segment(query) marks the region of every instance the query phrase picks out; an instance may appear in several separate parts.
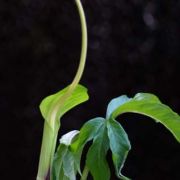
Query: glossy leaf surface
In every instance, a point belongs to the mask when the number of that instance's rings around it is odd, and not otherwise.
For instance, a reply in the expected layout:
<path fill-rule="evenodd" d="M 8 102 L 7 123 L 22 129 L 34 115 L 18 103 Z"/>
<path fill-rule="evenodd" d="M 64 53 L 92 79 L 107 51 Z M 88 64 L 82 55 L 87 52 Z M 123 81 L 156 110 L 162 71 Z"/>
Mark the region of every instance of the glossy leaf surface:
<path fill-rule="evenodd" d="M 121 174 L 121 170 L 123 166 L 129 151 L 131 148 L 131 146 L 128 137 L 126 133 L 120 124 L 116 121 L 112 119 L 109 119 L 107 123 L 108 135 L 110 146 L 110 147 L 112 154 L 112 158 L 115 168 L 116 174 L 120 179 L 124 180 L 128 180 L 129 179 Z"/>
<path fill-rule="evenodd" d="M 72 150 L 74 154 L 76 159 L 76 163 L 77 169 L 80 175 L 81 175 L 80 167 L 81 155 L 84 147 L 87 142 L 90 141 L 95 138 L 101 128 L 104 124 L 105 120 L 106 119 L 98 117 L 93 119 L 92 119 L 86 122 L 81 129 L 79 134 L 77 138 L 74 143 L 71 144 L 71 150 Z"/>
<path fill-rule="evenodd" d="M 77 139 L 71 146 L 71 147 L 74 151 L 78 151 L 82 149 L 87 142 L 91 140 L 95 137 L 102 126 L 104 125 L 105 119 L 100 117 L 98 117 L 93 119 L 92 119 L 85 123 L 81 129 L 80 128 L 80 132 Z"/>
<path fill-rule="evenodd" d="M 122 96 L 112 99 L 108 105 L 106 115 L 107 120 L 109 118 L 110 118 L 111 115 L 117 108 L 118 107 L 127 102 L 130 101 L 130 97 L 129 99 L 126 95 L 122 95 Z"/>
<path fill-rule="evenodd" d="M 60 179 L 67 180 L 76 180 L 76 175 L 78 170 L 79 158 L 77 158 L 77 153 L 76 155 L 70 150 L 70 146 L 73 141 L 76 137 L 78 133 L 78 131 L 72 131 L 62 136 L 62 138 L 60 140 L 60 144 L 54 157 L 53 166 L 53 180 L 62 180 Z"/>
<path fill-rule="evenodd" d="M 93 143 L 89 149 L 87 156 L 86 164 L 92 175 L 94 180 L 109 180 L 110 178 L 110 172 L 108 164 L 106 159 L 106 155 L 109 148 L 109 143 L 107 133 L 107 128 L 105 122 L 104 125 L 98 130 L 98 134 L 96 136 L 93 141 Z"/>
<path fill-rule="evenodd" d="M 115 103 L 113 103 L 113 107 L 110 115 L 108 115 L 115 119 L 118 115 L 125 113 L 129 113 L 128 112 L 141 114 L 150 117 L 156 121 L 156 122 L 160 122 L 162 124 L 174 135 L 176 139 L 180 142 L 180 116 L 176 113 L 171 110 L 168 106 L 163 104 L 155 95 L 147 93 L 139 93 L 134 96 L 134 98 L 126 98 L 126 101 L 123 101 L 123 103 L 121 103 L 124 98 L 121 96 L 118 98 L 116 98 L 116 109 L 115 107 Z M 118 101 L 119 98 L 119 103 Z"/>

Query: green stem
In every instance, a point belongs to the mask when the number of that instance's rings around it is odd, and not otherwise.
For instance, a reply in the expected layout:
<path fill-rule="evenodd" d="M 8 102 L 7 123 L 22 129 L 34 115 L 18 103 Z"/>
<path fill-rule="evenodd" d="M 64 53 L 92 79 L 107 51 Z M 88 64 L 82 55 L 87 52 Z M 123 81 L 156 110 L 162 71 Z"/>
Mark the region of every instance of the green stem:
<path fill-rule="evenodd" d="M 88 175 L 89 171 L 88 167 L 86 165 L 85 167 L 82 174 L 81 179 L 82 180 L 87 180 Z"/>
<path fill-rule="evenodd" d="M 56 121 L 60 120 L 59 119 L 57 113 L 58 109 L 59 109 L 63 106 L 65 101 L 69 98 L 81 79 L 84 69 L 86 60 L 87 48 L 87 30 L 85 16 L 83 8 L 81 4 L 80 0 L 75 0 L 75 1 L 78 11 L 80 17 L 82 36 L 82 44 L 80 60 L 77 72 L 75 76 L 66 93 L 53 105 L 52 109 L 50 109 L 49 114 L 48 120 L 45 120 L 43 134 L 40 157 L 39 163 L 38 170 L 37 180 L 45 180 L 47 177 L 49 170 L 50 172 L 50 180 L 52 180 L 52 175 L 51 170 L 52 172 L 52 166 L 53 158 L 55 150 L 58 132 L 60 127 L 60 123 Z"/>
<path fill-rule="evenodd" d="M 59 109 L 63 106 L 64 102 L 68 99 L 78 84 L 82 76 L 84 69 L 86 61 L 87 51 L 87 28 L 85 16 L 83 8 L 80 0 L 75 0 L 75 1 L 80 18 L 81 27 L 82 35 L 82 41 L 81 54 L 78 69 L 74 78 L 67 91 L 56 103 L 50 111 L 49 116 L 49 118 L 51 122 L 51 124 L 55 124 L 55 119 L 57 119 L 56 113 L 58 109 Z"/>
<path fill-rule="evenodd" d="M 45 180 L 47 177 L 48 173 L 50 169 L 50 164 L 52 164 L 52 157 L 53 148 L 55 148 L 55 145 L 54 145 L 56 141 L 59 127 L 57 126 L 56 125 L 57 129 L 54 131 L 52 131 L 52 129 L 46 121 L 45 122 L 44 124 L 43 135 L 41 149 L 39 164 L 38 171 L 37 180 Z"/>
<path fill-rule="evenodd" d="M 79 82 L 82 76 L 84 69 L 86 61 L 87 49 L 87 28 L 85 16 L 83 8 L 81 3 L 80 0 L 75 0 L 76 5 L 79 13 L 81 25 L 82 37 L 82 44 L 81 55 L 78 69 L 74 79 L 73 80 L 71 84 L 71 88 L 72 87 L 76 86 Z"/>

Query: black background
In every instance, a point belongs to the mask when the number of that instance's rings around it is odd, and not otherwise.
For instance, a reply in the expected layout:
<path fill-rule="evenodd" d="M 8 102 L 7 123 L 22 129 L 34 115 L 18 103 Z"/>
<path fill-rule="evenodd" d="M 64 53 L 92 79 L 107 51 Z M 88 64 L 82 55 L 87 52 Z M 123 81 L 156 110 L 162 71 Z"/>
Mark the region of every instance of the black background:
<path fill-rule="evenodd" d="M 67 86 L 71 81 L 77 69 L 81 46 L 80 24 L 75 5 L 72 0 L 0 0 L 0 87 L 1 145 L 1 168 L 0 179 L 34 180 L 36 176 L 41 141 L 43 122 L 38 106 L 43 98 Z M 174 110 L 180 113 L 180 88 L 179 84 L 180 70 L 180 0 L 154 0 L 150 1 L 142 0 L 82 0 L 87 18 L 89 41 L 87 64 L 81 83 L 89 89 L 90 101 L 76 108 L 64 116 L 62 122 L 61 135 L 67 131 L 80 128 L 85 121 L 97 116 L 104 116 L 107 104 L 112 98 L 125 94 L 132 96 L 138 92 L 149 92 L 154 93 Z M 129 135 L 132 145 L 132 149 L 122 172 L 136 180 L 180 180 L 179 168 L 180 160 L 180 146 L 170 133 L 161 125 L 154 123 L 151 119 L 138 115 L 127 114 L 118 118 Z"/>

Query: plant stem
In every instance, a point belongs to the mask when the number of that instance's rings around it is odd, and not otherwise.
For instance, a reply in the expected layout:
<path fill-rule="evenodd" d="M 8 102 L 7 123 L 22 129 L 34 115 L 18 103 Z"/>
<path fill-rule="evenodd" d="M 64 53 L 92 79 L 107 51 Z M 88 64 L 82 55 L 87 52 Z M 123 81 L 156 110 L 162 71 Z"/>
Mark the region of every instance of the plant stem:
<path fill-rule="evenodd" d="M 50 180 L 52 180 L 52 166 L 53 158 L 55 150 L 58 132 L 60 127 L 59 119 L 58 115 L 57 114 L 58 109 L 59 109 L 63 106 L 65 101 L 69 98 L 81 79 L 84 69 L 86 60 L 87 50 L 87 30 L 85 16 L 83 8 L 81 4 L 80 0 L 75 0 L 75 1 L 78 11 L 80 17 L 82 36 L 82 44 L 80 60 L 77 72 L 75 76 L 66 93 L 53 105 L 52 109 L 50 109 L 49 114 L 48 120 L 45 120 L 43 134 L 43 138 L 41 148 L 40 159 L 39 163 L 38 170 L 37 180 L 46 180 L 48 173 L 49 171 L 50 173 Z"/>
<path fill-rule="evenodd" d="M 70 86 L 72 87 L 70 88 L 72 88 L 78 84 L 82 76 L 84 69 L 86 61 L 87 49 L 87 28 L 85 16 L 83 8 L 81 3 L 80 0 L 75 0 L 76 5 L 79 13 L 81 25 L 82 37 L 82 44 L 81 55 L 78 69 L 76 74 Z"/>
<path fill-rule="evenodd" d="M 82 174 L 81 179 L 82 180 L 86 180 L 88 176 L 89 170 L 87 166 L 85 166 L 85 167 Z"/>
<path fill-rule="evenodd" d="M 54 144 L 56 141 L 59 127 L 54 131 L 52 131 L 52 129 L 46 121 L 44 123 L 43 135 L 41 149 L 39 164 L 38 171 L 37 180 L 45 180 L 47 177 L 50 170 L 50 168 L 52 159 L 51 155 L 52 157 L 53 148 L 55 148 Z"/>
<path fill-rule="evenodd" d="M 86 61 L 87 51 L 87 28 L 85 16 L 83 8 L 80 0 L 75 0 L 75 1 L 80 18 L 81 28 L 82 35 L 81 50 L 81 54 L 78 69 L 74 78 L 72 82 L 69 86 L 69 88 L 65 94 L 60 98 L 50 111 L 50 115 L 49 113 L 50 118 L 49 118 L 52 123 L 50 124 L 55 124 L 54 119 L 57 119 L 56 114 L 57 110 L 61 108 L 66 100 L 68 99 L 78 84 L 82 76 L 84 69 Z"/>
<path fill-rule="evenodd" d="M 80 0 L 75 0 L 75 3 L 77 7 L 78 12 L 80 17 L 81 29 L 82 36 L 81 43 L 81 54 L 78 69 L 75 76 L 73 80 L 69 86 L 69 88 L 65 94 L 58 100 L 51 110 L 49 115 L 50 117 L 53 116 L 53 118 L 48 118 L 51 120 L 49 121 L 54 121 L 55 118 L 56 120 L 56 114 L 57 110 L 63 106 L 64 102 L 68 99 L 78 84 L 82 76 L 84 69 L 86 61 L 87 51 L 87 40 L 88 42 L 87 33 L 87 27 L 86 23 L 85 14 Z M 53 122 L 52 123 L 53 125 Z M 55 125 L 55 122 L 54 123 Z"/>

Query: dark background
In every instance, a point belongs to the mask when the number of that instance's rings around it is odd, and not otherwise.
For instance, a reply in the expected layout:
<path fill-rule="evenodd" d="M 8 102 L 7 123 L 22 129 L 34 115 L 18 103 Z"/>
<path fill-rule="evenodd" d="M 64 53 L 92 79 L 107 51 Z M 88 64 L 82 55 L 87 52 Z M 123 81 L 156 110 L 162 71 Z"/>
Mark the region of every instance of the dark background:
<path fill-rule="evenodd" d="M 0 88 L 1 144 L 1 168 L 0 179 L 34 180 L 36 176 L 41 141 L 43 122 L 38 106 L 43 98 L 67 86 L 71 81 L 77 69 L 81 46 L 81 42 L 79 18 L 73 0 L 0 0 Z M 62 123 L 61 134 L 74 129 L 79 129 L 85 121 L 97 116 L 104 116 L 107 104 L 112 98 L 125 94 L 132 96 L 138 92 L 149 92 L 154 93 L 174 110 L 180 113 L 180 88 L 179 84 L 180 70 L 180 0 L 154 0 L 150 1 L 142 0 L 83 0 L 88 26 L 89 42 L 87 64 L 81 83 L 89 89 L 90 101 L 76 108 L 64 116 Z M 123 173 L 135 180 L 180 180 L 179 168 L 180 160 L 180 146 L 170 133 L 161 125 L 154 123 L 151 119 L 138 115 L 127 114 L 118 118 L 128 133 L 133 147 L 124 166 Z"/>

